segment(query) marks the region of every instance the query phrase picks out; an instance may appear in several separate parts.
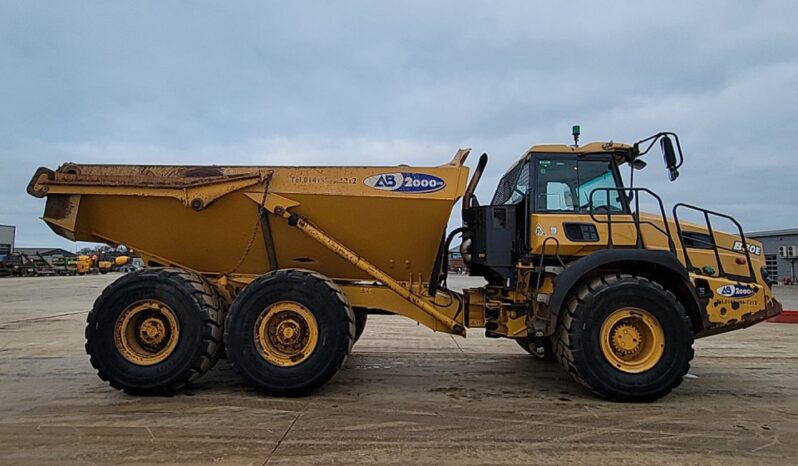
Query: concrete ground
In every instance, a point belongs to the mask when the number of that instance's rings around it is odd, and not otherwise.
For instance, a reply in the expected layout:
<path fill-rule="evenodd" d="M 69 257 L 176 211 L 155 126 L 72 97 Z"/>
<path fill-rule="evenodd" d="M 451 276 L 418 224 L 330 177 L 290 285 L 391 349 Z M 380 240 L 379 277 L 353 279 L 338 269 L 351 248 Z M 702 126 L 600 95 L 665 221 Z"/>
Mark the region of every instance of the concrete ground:
<path fill-rule="evenodd" d="M 691 373 L 675 393 L 652 404 L 614 404 L 592 397 L 577 386 L 558 366 L 526 355 L 511 341 L 488 340 L 474 330 L 468 340 L 435 333 L 397 317 L 373 317 L 343 371 L 316 395 L 298 399 L 271 398 L 255 393 L 239 380 L 224 360 L 196 385 L 172 398 L 135 398 L 112 389 L 96 377 L 83 350 L 83 324 L 88 307 L 115 275 L 86 277 L 0 279 L 0 464 L 136 463 L 311 464 L 351 463 L 432 464 L 546 464 L 573 463 L 596 464 L 684 463 L 716 464 L 745 463 L 795 463 L 798 453 L 798 325 L 768 323 L 699 341 Z M 465 283 L 457 276 L 451 285 Z"/>
<path fill-rule="evenodd" d="M 788 286 L 776 285 L 774 291 L 775 297 L 782 303 L 784 310 L 793 310 L 798 311 L 798 286 Z"/>

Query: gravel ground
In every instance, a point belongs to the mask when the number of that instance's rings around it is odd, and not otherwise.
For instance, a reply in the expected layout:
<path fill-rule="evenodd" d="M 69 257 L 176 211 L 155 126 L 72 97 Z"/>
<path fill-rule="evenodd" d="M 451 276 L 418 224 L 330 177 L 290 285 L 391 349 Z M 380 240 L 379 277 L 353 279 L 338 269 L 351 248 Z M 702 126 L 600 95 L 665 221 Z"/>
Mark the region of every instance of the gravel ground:
<path fill-rule="evenodd" d="M 614 404 L 594 398 L 574 384 L 557 365 L 536 360 L 522 352 L 512 341 L 486 339 L 475 329 L 467 339 L 434 333 L 403 318 L 374 315 L 343 372 L 314 396 L 296 399 L 269 398 L 249 390 L 223 361 L 195 386 L 171 398 L 135 398 L 115 391 L 96 377 L 83 350 L 83 325 L 87 310 L 102 288 L 119 276 L 0 279 L 0 463 L 28 464 L 123 463 L 324 464 L 338 463 L 447 464 L 548 464 L 568 462 L 586 464 L 694 463 L 706 464 L 793 463 L 798 456 L 798 402 L 797 325 L 766 323 L 747 329 L 698 341 L 693 368 L 682 386 L 666 398 L 651 404 Z M 779 288 L 776 292 L 787 308 L 798 309 L 798 292 Z M 452 277 L 452 287 L 479 284 L 472 279 Z"/>

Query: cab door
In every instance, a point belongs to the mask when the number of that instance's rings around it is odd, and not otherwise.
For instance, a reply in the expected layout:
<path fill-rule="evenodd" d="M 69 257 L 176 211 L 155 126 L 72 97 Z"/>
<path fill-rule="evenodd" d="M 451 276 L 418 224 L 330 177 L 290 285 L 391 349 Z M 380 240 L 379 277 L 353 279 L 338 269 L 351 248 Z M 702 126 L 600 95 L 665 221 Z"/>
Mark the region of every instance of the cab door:
<path fill-rule="evenodd" d="M 586 254 L 596 250 L 605 248 L 609 245 L 610 229 L 607 223 L 611 216 L 612 222 L 612 245 L 617 246 L 636 246 L 637 236 L 628 203 L 622 189 L 623 185 L 614 160 L 609 154 L 589 154 L 581 157 L 571 154 L 536 154 L 532 161 L 534 183 L 531 192 L 532 211 L 530 216 L 529 239 L 531 253 L 551 255 L 556 251 L 561 256 Z"/>

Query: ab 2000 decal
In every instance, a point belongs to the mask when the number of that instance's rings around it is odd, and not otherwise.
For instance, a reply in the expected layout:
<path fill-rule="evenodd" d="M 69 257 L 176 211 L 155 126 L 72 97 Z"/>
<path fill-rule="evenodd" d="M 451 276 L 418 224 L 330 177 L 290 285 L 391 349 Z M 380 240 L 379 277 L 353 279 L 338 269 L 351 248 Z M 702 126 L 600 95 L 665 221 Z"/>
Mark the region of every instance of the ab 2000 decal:
<path fill-rule="evenodd" d="M 726 285 L 719 287 L 716 291 L 719 295 L 730 298 L 746 298 L 753 295 L 758 291 L 754 288 L 745 286 L 733 285 Z"/>
<path fill-rule="evenodd" d="M 427 193 L 442 190 L 445 186 L 445 181 L 438 177 L 429 174 L 409 172 L 401 172 L 399 173 L 388 173 L 371 176 L 365 179 L 364 183 L 368 186 L 379 190 L 408 193 Z"/>

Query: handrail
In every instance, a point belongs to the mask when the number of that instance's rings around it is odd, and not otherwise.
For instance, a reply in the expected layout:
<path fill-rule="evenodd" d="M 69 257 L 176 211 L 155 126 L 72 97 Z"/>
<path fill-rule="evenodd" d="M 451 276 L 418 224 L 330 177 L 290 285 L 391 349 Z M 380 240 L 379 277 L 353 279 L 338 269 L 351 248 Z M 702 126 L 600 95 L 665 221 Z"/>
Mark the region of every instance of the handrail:
<path fill-rule="evenodd" d="M 664 235 L 667 239 L 670 252 L 676 255 L 676 247 L 671 234 L 667 217 L 662 200 L 659 196 L 648 188 L 640 187 L 629 188 L 621 187 L 607 187 L 605 188 L 595 188 L 590 192 L 588 208 L 592 220 L 597 223 L 605 223 L 608 227 L 608 247 L 613 249 L 613 241 L 612 226 L 613 222 L 620 224 L 634 224 L 636 231 L 636 241 L 635 248 L 644 248 L 641 230 L 641 225 L 645 224 L 650 226 Z M 631 212 L 632 220 L 614 220 L 612 215 L 627 215 L 626 212 L 613 214 L 610 208 L 610 192 L 617 192 L 625 198 L 628 198 L 634 192 L 635 210 Z M 661 215 L 663 228 L 658 225 L 653 221 L 640 219 L 640 193 L 646 193 L 652 197 L 657 201 Z M 603 212 L 599 213 L 595 211 L 594 202 L 593 203 L 596 192 L 606 192 L 606 206 L 607 212 Z M 606 220 L 599 219 L 596 215 L 601 215 L 606 216 Z"/>
<path fill-rule="evenodd" d="M 685 263 L 688 270 L 695 270 L 690 260 L 684 238 L 678 214 L 679 208 L 696 211 L 703 214 L 706 228 L 711 240 L 715 257 L 718 267 L 718 272 L 719 276 L 723 276 L 743 281 L 755 281 L 755 274 L 747 242 L 741 225 L 732 216 L 684 203 L 676 203 L 673 208 L 673 215 L 685 259 Z M 719 245 L 716 240 L 714 230 L 711 223 L 710 216 L 715 216 L 727 219 L 737 227 L 742 246 L 742 251 Z M 745 256 L 749 271 L 748 277 L 727 273 L 724 269 L 721 260 L 719 249 L 733 253 Z"/>

